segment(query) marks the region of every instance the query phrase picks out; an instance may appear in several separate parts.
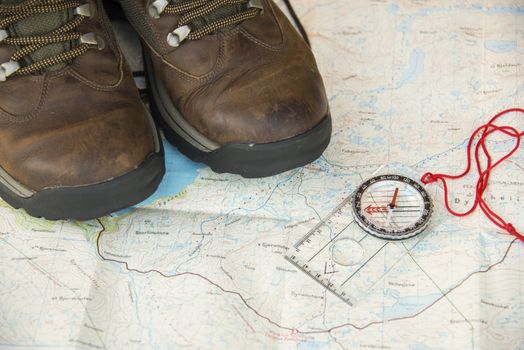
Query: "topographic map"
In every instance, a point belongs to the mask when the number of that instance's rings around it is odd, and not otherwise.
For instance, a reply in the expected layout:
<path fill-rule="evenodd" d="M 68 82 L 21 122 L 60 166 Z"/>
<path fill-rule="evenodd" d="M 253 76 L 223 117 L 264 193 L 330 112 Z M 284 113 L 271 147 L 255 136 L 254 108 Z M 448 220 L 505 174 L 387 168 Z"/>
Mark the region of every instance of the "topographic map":
<path fill-rule="evenodd" d="M 480 212 L 462 219 L 450 216 L 442 206 L 442 191 L 438 185 L 427 186 L 435 202 L 435 215 L 421 241 L 351 307 L 283 259 L 287 250 L 383 164 L 400 173 L 406 169 L 419 176 L 426 170 L 459 173 L 465 165 L 465 146 L 472 131 L 502 109 L 524 106 L 524 4 L 521 0 L 473 1 L 302 0 L 293 2 L 312 37 L 315 52 L 328 89 L 334 122 L 333 142 L 322 158 L 309 166 L 274 177 L 254 181 L 212 171 L 189 161 L 167 144 L 168 175 L 155 196 L 136 208 L 89 222 L 52 222 L 33 218 L 0 202 L 0 348 L 19 349 L 412 349 L 524 349 L 524 245 L 488 222 Z M 523 232 L 524 228 L 524 147 L 493 175 L 486 197 L 490 205 Z M 474 197 L 474 176 L 450 185 L 452 205 L 459 210 L 467 209 Z M 488 144 L 496 155 L 508 150 L 514 141 L 494 137 Z M 523 119 L 504 119 L 522 131 Z"/>

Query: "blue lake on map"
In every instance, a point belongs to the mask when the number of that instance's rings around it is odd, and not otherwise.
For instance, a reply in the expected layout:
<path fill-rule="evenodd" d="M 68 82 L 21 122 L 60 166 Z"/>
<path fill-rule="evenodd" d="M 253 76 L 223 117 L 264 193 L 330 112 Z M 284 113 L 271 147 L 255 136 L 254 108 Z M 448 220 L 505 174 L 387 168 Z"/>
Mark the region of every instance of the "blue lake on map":
<path fill-rule="evenodd" d="M 485 48 L 490 51 L 497 53 L 507 53 L 512 51 L 516 49 L 517 45 L 516 41 L 498 40 L 486 40 L 484 44 Z"/>
<path fill-rule="evenodd" d="M 413 82 L 424 72 L 424 68 L 425 54 L 421 49 L 415 48 L 411 53 L 409 61 L 409 67 L 404 71 L 396 85 L 395 88 L 398 89 L 407 84 Z"/>
<path fill-rule="evenodd" d="M 494 6 L 486 7 L 481 4 L 473 4 L 472 6 L 471 4 L 471 9 L 478 10 L 490 15 L 505 14 L 509 14 L 519 16 L 523 16 L 524 14 L 524 6 Z"/>
<path fill-rule="evenodd" d="M 177 195 L 195 181 L 199 174 L 200 169 L 205 168 L 204 164 L 194 162 L 190 160 L 181 153 L 173 146 L 164 140 L 164 146 L 166 165 L 166 173 L 164 178 L 157 191 L 150 197 L 134 207 L 138 207 L 146 205 L 162 197 L 168 197 Z M 128 213 L 133 209 L 126 209 L 113 214 L 117 216 Z"/>
<path fill-rule="evenodd" d="M 424 295 L 418 296 L 414 296 L 398 297 L 397 302 L 393 305 L 384 307 L 383 314 L 384 319 L 390 319 L 394 318 L 403 317 L 411 313 L 415 313 L 430 305 L 442 295 L 437 293 L 435 294 Z"/>

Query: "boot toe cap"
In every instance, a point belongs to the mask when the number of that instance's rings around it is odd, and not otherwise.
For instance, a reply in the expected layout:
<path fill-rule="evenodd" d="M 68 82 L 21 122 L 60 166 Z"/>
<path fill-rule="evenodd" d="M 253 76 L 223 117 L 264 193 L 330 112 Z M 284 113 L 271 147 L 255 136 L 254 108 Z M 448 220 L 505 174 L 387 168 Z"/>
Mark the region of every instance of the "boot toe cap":
<path fill-rule="evenodd" d="M 328 113 L 328 104 L 322 80 L 318 72 L 309 70 L 299 66 L 289 66 L 285 67 L 262 67 L 237 74 L 225 74 L 208 88 L 199 92 L 197 105 L 202 106 L 207 112 L 200 111 L 201 118 L 197 119 L 199 124 L 197 128 L 203 131 L 206 136 L 220 144 L 239 143 L 268 143 L 281 141 L 305 133 L 319 124 Z"/>
<path fill-rule="evenodd" d="M 95 117 L 86 119 L 78 123 L 68 125 L 50 130 L 37 130 L 13 142 L 13 158 L 18 161 L 10 163 L 7 170 L 17 181 L 35 191 L 39 191 L 48 188 L 71 187 L 85 186 L 108 181 L 132 171 L 147 159 L 148 155 L 154 153 L 153 138 L 153 131 L 145 118 L 131 115 L 118 110 Z M 21 152 L 17 155 L 17 148 Z"/>

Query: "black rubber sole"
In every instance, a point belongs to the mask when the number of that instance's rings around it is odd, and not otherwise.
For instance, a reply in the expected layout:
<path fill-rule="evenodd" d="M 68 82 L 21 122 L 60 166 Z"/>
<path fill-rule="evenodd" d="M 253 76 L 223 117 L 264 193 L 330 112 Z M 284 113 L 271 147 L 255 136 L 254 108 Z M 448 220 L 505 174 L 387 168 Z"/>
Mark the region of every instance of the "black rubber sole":
<path fill-rule="evenodd" d="M 127 208 L 144 200 L 154 193 L 158 187 L 165 173 L 163 151 L 151 156 L 136 169 L 124 175 L 102 183 L 79 187 L 52 188 L 43 190 L 27 198 L 20 197 L 11 191 L 4 185 L 0 184 L 0 197 L 16 209 L 23 208 L 31 216 L 44 218 L 50 220 L 72 219 L 77 220 L 88 220 L 104 216 L 122 209 Z"/>
<path fill-rule="evenodd" d="M 276 175 L 308 164 L 318 159 L 329 145 L 332 132 L 332 122 L 329 112 L 317 126 L 305 133 L 282 141 L 260 144 L 229 144 L 212 151 L 204 151 L 194 146 L 172 128 L 167 121 L 170 116 L 167 108 L 163 105 L 156 86 L 152 84 L 151 74 L 154 74 L 149 57 L 144 53 L 150 106 L 152 114 L 158 125 L 163 131 L 167 140 L 175 146 L 185 155 L 193 161 L 204 163 L 217 173 L 228 173 L 237 174 L 247 178 L 261 178 Z"/>
<path fill-rule="evenodd" d="M 304 166 L 318 159 L 330 143 L 332 124 L 330 115 L 326 116 L 319 125 L 304 134 L 282 141 L 264 144 L 229 144 L 210 152 L 201 151 L 192 145 L 168 126 L 154 105 L 152 103 L 151 108 L 153 116 L 163 131 L 166 139 L 191 160 L 208 165 L 214 172 L 238 174 L 246 178 L 261 178 L 276 175 L 292 169 Z"/>

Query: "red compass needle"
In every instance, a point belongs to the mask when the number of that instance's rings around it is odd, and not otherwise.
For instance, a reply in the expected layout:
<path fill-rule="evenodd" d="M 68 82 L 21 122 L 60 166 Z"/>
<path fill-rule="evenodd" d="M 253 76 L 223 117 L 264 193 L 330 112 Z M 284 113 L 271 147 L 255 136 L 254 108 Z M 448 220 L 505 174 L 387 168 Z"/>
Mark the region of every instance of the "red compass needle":
<path fill-rule="evenodd" d="M 397 187 L 394 192 L 394 194 L 391 202 L 389 206 L 390 206 L 391 210 L 392 209 L 396 208 L 396 203 L 399 191 L 399 188 Z"/>

